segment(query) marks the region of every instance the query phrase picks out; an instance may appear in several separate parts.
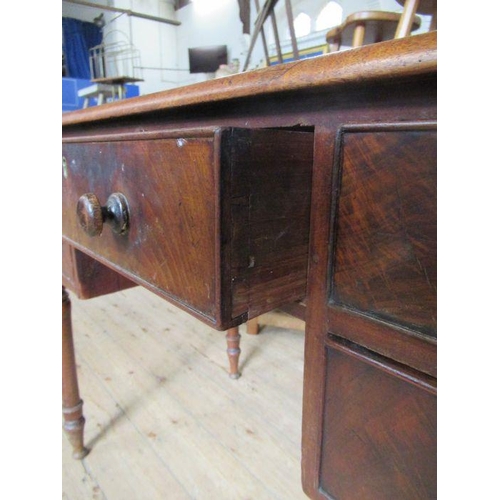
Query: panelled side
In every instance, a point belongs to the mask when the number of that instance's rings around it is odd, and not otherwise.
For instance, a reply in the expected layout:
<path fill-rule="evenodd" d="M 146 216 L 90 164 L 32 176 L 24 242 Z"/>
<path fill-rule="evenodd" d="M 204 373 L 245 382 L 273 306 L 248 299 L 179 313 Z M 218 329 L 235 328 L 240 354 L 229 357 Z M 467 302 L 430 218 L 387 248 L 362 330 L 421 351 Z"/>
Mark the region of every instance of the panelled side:
<path fill-rule="evenodd" d="M 437 195 L 436 132 L 434 123 L 414 123 L 343 127 L 338 135 L 336 193 L 332 216 L 333 220 L 325 346 L 326 356 L 319 479 L 319 489 L 325 497 L 346 500 L 364 498 L 436 498 L 436 337 L 437 327 L 436 300 L 437 278 L 436 217 Z"/>
<path fill-rule="evenodd" d="M 341 182 L 332 284 L 332 303 L 420 332 L 427 336 L 435 337 L 437 320 L 436 303 L 437 274 L 436 265 L 437 246 L 436 227 L 437 184 L 436 147 L 436 130 L 393 129 L 381 131 L 345 132 L 343 137 Z"/>

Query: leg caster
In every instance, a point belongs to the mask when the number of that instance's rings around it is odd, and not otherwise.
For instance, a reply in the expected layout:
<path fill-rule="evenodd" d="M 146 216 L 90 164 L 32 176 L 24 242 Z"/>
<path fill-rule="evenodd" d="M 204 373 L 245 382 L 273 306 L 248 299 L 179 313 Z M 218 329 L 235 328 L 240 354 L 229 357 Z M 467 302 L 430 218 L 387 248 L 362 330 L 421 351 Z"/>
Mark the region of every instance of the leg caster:
<path fill-rule="evenodd" d="M 73 340 L 71 318 L 71 305 L 68 293 L 63 286 L 62 294 L 62 389 L 64 429 L 69 440 L 73 448 L 73 457 L 76 459 L 82 459 L 88 454 L 89 450 L 84 447 L 83 440 L 84 425 L 85 421 L 82 410 L 83 402 L 80 398 L 79 393 Z"/>
<path fill-rule="evenodd" d="M 228 355 L 230 368 L 229 369 L 229 377 L 233 379 L 237 379 L 241 376 L 238 370 L 238 363 L 241 350 L 239 346 L 240 342 L 240 336 L 238 327 L 227 329 L 226 340 L 227 338 L 227 353 Z"/>

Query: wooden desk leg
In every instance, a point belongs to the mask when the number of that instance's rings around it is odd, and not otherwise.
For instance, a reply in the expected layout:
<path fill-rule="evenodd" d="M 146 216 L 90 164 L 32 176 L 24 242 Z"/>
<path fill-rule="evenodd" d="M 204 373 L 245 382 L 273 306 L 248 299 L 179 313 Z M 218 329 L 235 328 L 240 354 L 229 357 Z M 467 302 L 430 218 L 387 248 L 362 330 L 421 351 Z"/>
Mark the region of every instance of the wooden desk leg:
<path fill-rule="evenodd" d="M 259 332 L 259 328 L 258 317 L 252 319 L 247 321 L 246 326 L 247 324 L 247 333 L 253 335 L 257 335 Z"/>
<path fill-rule="evenodd" d="M 83 440 L 84 425 L 85 421 L 82 411 L 83 402 L 80 398 L 79 393 L 74 349 L 71 319 L 71 304 L 68 294 L 63 285 L 62 290 L 62 393 L 63 405 L 64 429 L 73 448 L 73 457 L 76 459 L 82 459 L 88 454 L 89 450 L 84 447 Z"/>
<path fill-rule="evenodd" d="M 241 336 L 238 327 L 227 329 L 226 340 L 227 338 L 227 352 L 230 366 L 229 373 L 230 378 L 234 379 L 238 379 L 241 375 L 238 370 L 238 363 L 241 350 L 239 346 Z"/>

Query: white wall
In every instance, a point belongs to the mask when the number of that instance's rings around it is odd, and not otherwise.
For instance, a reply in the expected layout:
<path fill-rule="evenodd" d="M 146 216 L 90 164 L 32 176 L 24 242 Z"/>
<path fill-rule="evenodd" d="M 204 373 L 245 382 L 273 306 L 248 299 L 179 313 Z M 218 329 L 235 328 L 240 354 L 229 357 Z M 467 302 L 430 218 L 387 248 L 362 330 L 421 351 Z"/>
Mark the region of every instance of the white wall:
<path fill-rule="evenodd" d="M 185 70 L 189 69 L 188 49 L 194 47 L 216 45 L 228 45 L 228 61 L 238 59 L 242 66 L 247 52 L 249 36 L 243 36 L 243 27 L 239 17 L 239 8 L 237 0 L 198 0 L 177 11 L 178 19 L 182 24 L 177 28 L 178 60 L 179 67 Z M 213 75 L 197 74 L 191 74 L 187 71 L 181 71 L 179 75 L 179 84 L 184 85 L 205 80 L 214 76 Z"/>
<path fill-rule="evenodd" d="M 177 71 L 168 73 L 160 68 L 177 68 L 177 27 L 172 25 L 118 13 L 62 2 L 62 17 L 70 17 L 90 22 L 102 12 L 106 23 L 103 29 L 103 35 L 105 43 L 112 43 L 121 42 L 133 45 L 140 55 L 136 76 L 141 77 L 144 81 L 138 83 L 141 95 L 168 89 L 178 85 Z M 173 0 L 109 0 L 101 4 L 169 19 L 175 19 L 176 15 L 173 5 Z"/>
<path fill-rule="evenodd" d="M 101 13 L 96 10 L 84 7 L 74 4 L 67 3 L 63 1 L 62 4 L 62 17 L 66 17 L 73 18 L 88 22 L 92 22 L 94 18 L 98 16 Z M 108 4 L 105 2 L 101 2 L 105 5 Z M 104 16 L 106 18 L 106 12 Z"/>
<path fill-rule="evenodd" d="M 122 15 L 104 28 L 105 41 L 123 41 L 131 43 L 139 54 L 136 71 L 138 76 L 145 80 L 138 83 L 141 95 L 152 93 L 177 86 L 176 71 L 172 74 L 166 72 L 160 68 L 175 68 L 177 64 L 177 26 L 126 15 Z M 172 20 L 176 18 L 175 11 L 171 0 L 114 0 L 114 6 L 123 9 L 129 9 L 133 11 Z"/>
<path fill-rule="evenodd" d="M 238 59 L 242 70 L 250 45 L 250 36 L 242 34 L 242 26 L 239 16 L 239 8 L 237 0 L 194 0 L 194 2 L 178 11 L 178 20 L 183 23 L 178 29 L 177 34 L 179 67 L 188 68 L 188 48 L 197 46 L 223 44 L 229 45 L 229 59 Z M 329 0 L 292 0 L 292 8 L 294 16 L 302 12 L 308 13 L 314 21 Z M 280 1 L 275 10 L 278 21 L 278 30 L 281 42 L 285 51 L 291 51 L 291 42 L 285 8 L 285 1 Z M 248 69 L 253 69 L 265 66 L 265 58 L 262 40 L 259 36 L 252 51 Z M 337 0 L 344 8 L 344 17 L 354 11 L 366 9 L 368 4 L 380 3 L 376 0 Z M 304 40 L 298 40 L 299 49 L 325 43 L 326 30 L 316 35 L 312 34 Z M 269 18 L 265 25 L 268 46 L 271 54 L 276 53 L 271 22 Z M 184 79 L 180 73 L 179 84 L 186 84 L 207 79 L 207 75 L 190 75 L 186 72 Z M 254 25 L 257 15 L 254 2 L 251 0 L 251 26 Z M 260 5 L 264 5 L 264 0 L 260 0 Z"/>

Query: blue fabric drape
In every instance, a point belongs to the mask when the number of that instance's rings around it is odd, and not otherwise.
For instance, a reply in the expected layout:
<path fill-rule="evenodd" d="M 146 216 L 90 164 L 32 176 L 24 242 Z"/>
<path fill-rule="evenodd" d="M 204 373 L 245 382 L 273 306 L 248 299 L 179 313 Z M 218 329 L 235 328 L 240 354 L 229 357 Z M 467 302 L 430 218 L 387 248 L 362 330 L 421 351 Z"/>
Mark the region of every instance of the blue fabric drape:
<path fill-rule="evenodd" d="M 73 78 L 91 79 L 89 61 L 89 49 L 102 43 L 102 33 L 100 29 L 92 23 L 86 22 L 71 18 L 62 17 L 63 39 L 63 49 L 65 57 L 67 76 Z"/>

